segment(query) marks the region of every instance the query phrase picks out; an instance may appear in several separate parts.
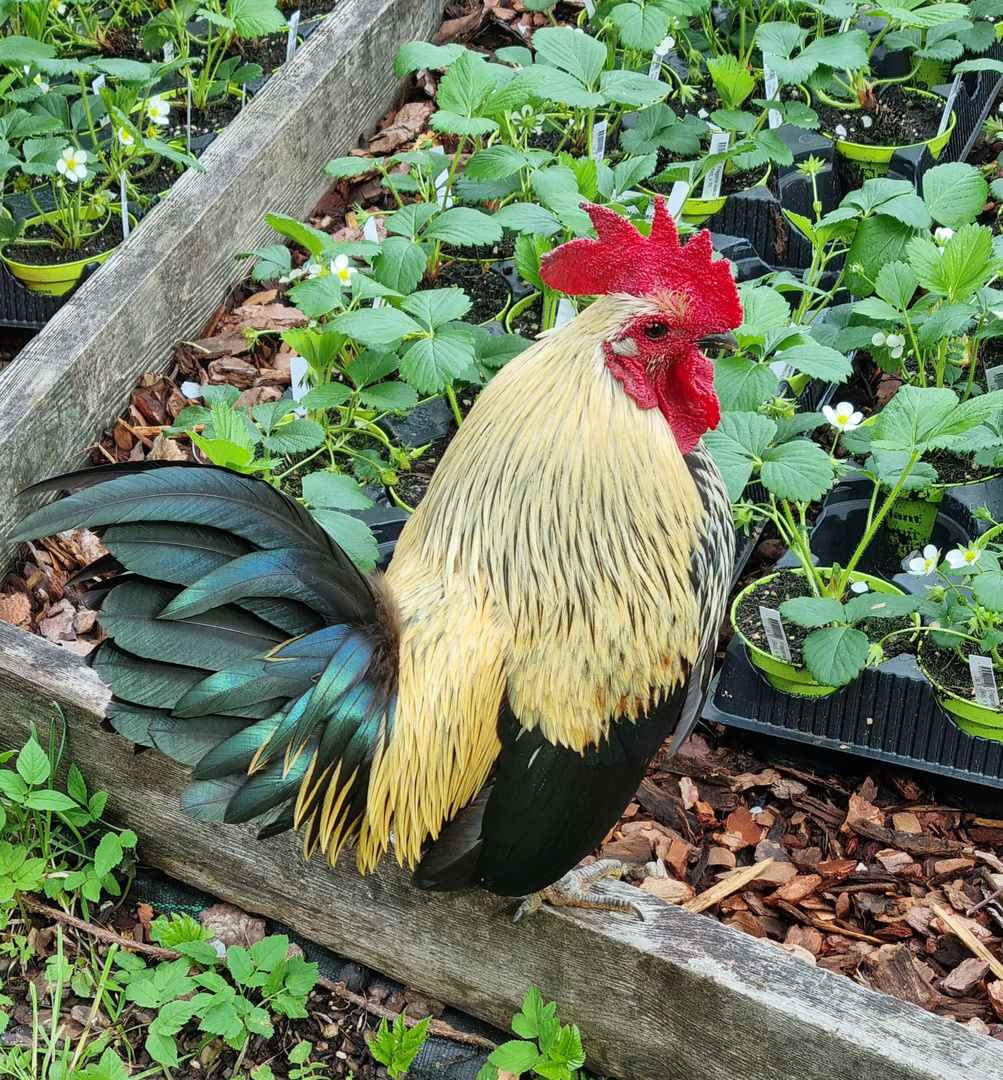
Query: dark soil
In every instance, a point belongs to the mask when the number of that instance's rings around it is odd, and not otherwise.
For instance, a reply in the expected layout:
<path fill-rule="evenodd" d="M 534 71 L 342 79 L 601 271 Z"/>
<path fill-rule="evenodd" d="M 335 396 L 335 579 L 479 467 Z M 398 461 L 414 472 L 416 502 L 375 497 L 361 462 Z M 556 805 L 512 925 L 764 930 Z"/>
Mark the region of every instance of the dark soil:
<path fill-rule="evenodd" d="M 998 474 L 1000 470 L 992 467 L 983 467 L 976 464 L 969 458 L 944 452 L 940 452 L 930 456 L 927 460 L 936 469 L 938 476 L 938 484 L 964 484 L 985 481 Z"/>
<path fill-rule="evenodd" d="M 428 284 L 430 288 L 444 288 L 452 286 L 463 288 L 474 305 L 464 318 L 465 322 L 478 324 L 493 320 L 506 306 L 510 298 L 510 291 L 507 283 L 501 275 L 492 269 L 491 263 L 453 260 L 442 265 L 436 278 Z"/>
<path fill-rule="evenodd" d="M 80 248 L 70 251 L 59 248 L 56 231 L 49 225 L 33 226 L 25 232 L 33 238 L 51 240 L 51 244 L 32 244 L 17 242 L 8 244 L 4 249 L 5 256 L 13 261 L 35 265 L 58 264 L 73 262 L 90 257 L 95 257 L 116 246 L 122 240 L 120 215 L 116 211 L 101 232 L 89 238 Z"/>
<path fill-rule="evenodd" d="M 969 654 L 984 655 L 984 650 L 975 642 L 962 641 L 957 647 L 940 647 L 929 633 L 922 633 L 920 637 L 918 653 L 922 665 L 936 684 L 967 700 L 976 701 L 968 660 Z M 998 674 L 997 681 L 1001 681 Z"/>
<path fill-rule="evenodd" d="M 943 113 L 944 103 L 942 99 L 905 91 L 898 84 L 879 88 L 877 95 L 879 108 L 869 128 L 863 124 L 862 118 L 867 115 L 862 109 L 841 110 L 820 102 L 813 102 L 813 107 L 819 116 L 821 132 L 833 136 L 837 126 L 842 125 L 847 131 L 847 139 L 852 142 L 874 146 L 905 146 L 922 142 L 935 136 Z"/>
<path fill-rule="evenodd" d="M 789 570 L 780 570 L 772 580 L 764 583 L 743 599 L 736 613 L 738 628 L 745 638 L 764 651 L 769 650 L 759 611 L 760 604 L 778 610 L 781 604 L 788 599 L 811 596 L 812 592 L 805 578 Z M 895 630 L 906 629 L 912 625 L 912 619 L 905 617 L 899 619 L 881 619 L 862 622 L 854 625 L 876 641 Z M 792 665 L 803 666 L 802 647 L 812 628 L 804 628 L 784 618 L 784 629 L 790 648 Z M 885 644 L 886 658 L 908 651 L 907 635 L 898 635 Z"/>

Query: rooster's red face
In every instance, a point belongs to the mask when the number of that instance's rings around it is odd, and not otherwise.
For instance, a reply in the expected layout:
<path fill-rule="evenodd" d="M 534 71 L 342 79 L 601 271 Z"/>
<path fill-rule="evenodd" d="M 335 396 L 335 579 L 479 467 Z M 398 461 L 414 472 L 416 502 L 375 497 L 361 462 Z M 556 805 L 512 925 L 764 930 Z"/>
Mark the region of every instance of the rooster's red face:
<path fill-rule="evenodd" d="M 682 455 L 690 453 L 704 432 L 717 426 L 721 412 L 713 386 L 713 365 L 702 350 L 736 347 L 730 331 L 741 324 L 743 312 L 727 260 L 714 261 L 709 232 L 703 231 L 682 247 L 674 223 L 659 197 L 649 238 L 642 235 L 634 226 L 607 207 L 586 206 L 600 239 L 579 239 L 564 245 L 545 257 L 541 275 L 550 287 L 575 295 L 610 296 L 611 306 L 625 312 L 617 301 L 627 301 L 629 313 L 620 318 L 601 344 L 608 368 L 641 409 L 659 408 L 670 424 Z"/>

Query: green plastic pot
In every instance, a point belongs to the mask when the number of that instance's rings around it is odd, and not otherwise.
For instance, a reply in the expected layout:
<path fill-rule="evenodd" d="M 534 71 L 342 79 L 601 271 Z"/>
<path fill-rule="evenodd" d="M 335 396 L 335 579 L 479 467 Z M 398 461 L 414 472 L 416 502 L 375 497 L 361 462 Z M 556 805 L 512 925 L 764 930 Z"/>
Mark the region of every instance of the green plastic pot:
<path fill-rule="evenodd" d="M 942 134 L 922 142 L 903 146 L 874 146 L 857 143 L 831 136 L 838 154 L 856 165 L 864 179 L 887 176 L 893 155 L 899 150 L 924 145 L 928 147 L 934 160 L 938 159 L 948 142 L 957 122 L 956 112 L 952 110 L 946 130 Z M 908 88 L 906 92 L 941 100 L 938 96 L 917 88 Z"/>
<path fill-rule="evenodd" d="M 971 700 L 960 696 L 941 686 L 929 672 L 919 658 L 919 666 L 933 687 L 937 700 L 962 730 L 971 735 L 997 741 L 1003 742 L 1003 711 L 982 706 Z"/>
<path fill-rule="evenodd" d="M 681 213 L 682 220 L 688 224 L 693 225 L 701 224 L 724 208 L 728 195 L 722 195 L 718 197 L 706 199 L 697 197 L 690 197 L 685 200 Z M 769 178 L 772 168 L 772 163 L 769 163 L 763 177 L 750 187 L 764 186 Z"/>
<path fill-rule="evenodd" d="M 885 522 L 889 550 L 901 558 L 920 550 L 930 541 L 941 503 L 949 489 L 985 484 L 997 477 L 988 478 L 956 484 L 937 484 L 923 490 L 903 493 L 898 496 L 886 515 Z"/>
<path fill-rule="evenodd" d="M 817 698 L 830 695 L 842 688 L 818 683 L 805 668 L 790 664 L 760 648 L 746 638 L 739 628 L 737 622 L 738 607 L 744 599 L 762 585 L 774 579 L 778 574 L 772 574 L 751 583 L 736 596 L 731 608 L 731 623 L 736 632 L 743 640 L 751 663 L 761 672 L 768 683 L 776 689 L 801 697 Z M 855 572 L 853 579 L 866 582 L 872 592 L 899 595 L 904 595 L 902 590 L 881 578 Z M 803 571 L 795 570 L 795 574 L 803 577 Z"/>
<path fill-rule="evenodd" d="M 122 240 L 119 235 L 106 251 L 70 262 L 50 263 L 22 263 L 0 252 L 0 257 L 12 275 L 31 291 L 44 295 L 60 296 L 77 285 L 86 266 L 92 263 L 104 263 Z M 26 234 L 34 226 L 45 224 L 60 212 L 56 212 L 35 216 L 26 222 Z M 130 227 L 135 227 L 136 219 L 130 214 Z"/>

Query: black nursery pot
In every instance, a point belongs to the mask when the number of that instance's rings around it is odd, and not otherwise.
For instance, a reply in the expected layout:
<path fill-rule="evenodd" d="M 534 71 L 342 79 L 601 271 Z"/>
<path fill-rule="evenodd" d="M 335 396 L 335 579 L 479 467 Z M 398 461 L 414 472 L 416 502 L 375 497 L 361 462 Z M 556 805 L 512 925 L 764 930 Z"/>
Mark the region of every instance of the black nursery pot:
<path fill-rule="evenodd" d="M 937 701 L 934 690 L 912 656 L 902 655 L 877 667 L 865 669 L 855 681 L 830 696 L 818 698 L 798 697 L 773 688 L 752 665 L 738 636 L 729 644 L 723 665 L 702 718 L 746 731 L 753 742 L 812 771 L 852 773 L 866 769 L 866 762 L 879 761 L 924 773 L 951 801 L 991 816 L 1003 816 L 1003 743 L 970 735 L 961 729 Z M 864 529 L 871 488 L 867 480 L 840 483 L 826 500 L 811 537 L 811 547 L 820 564 L 847 563 Z M 945 496 L 930 540 L 942 550 L 969 543 L 987 527 L 973 513 L 985 501 L 970 505 L 972 493 L 960 489 Z M 923 592 L 923 582 L 901 571 L 901 561 L 879 531 L 859 566 L 860 571 L 884 577 L 908 592 Z M 1003 503 L 1003 481 L 988 494 L 990 502 Z M 796 565 L 789 555 L 780 560 L 778 567 Z"/>

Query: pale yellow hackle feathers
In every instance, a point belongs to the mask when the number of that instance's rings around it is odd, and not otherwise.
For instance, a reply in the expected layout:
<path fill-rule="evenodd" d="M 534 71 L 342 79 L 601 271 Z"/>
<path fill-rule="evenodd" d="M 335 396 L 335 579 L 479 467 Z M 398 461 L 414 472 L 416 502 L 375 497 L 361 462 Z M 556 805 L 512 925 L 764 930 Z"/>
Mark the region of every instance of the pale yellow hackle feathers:
<path fill-rule="evenodd" d="M 390 739 L 376 749 L 359 843 L 359 869 L 372 869 L 390 843 L 391 828 L 398 860 L 414 866 L 428 837 L 437 837 L 445 821 L 482 788 L 499 750 L 497 715 L 505 694 L 524 727 L 539 727 L 550 741 L 579 750 L 598 742 L 615 718 L 635 718 L 686 677 L 699 649 L 700 617 L 689 576 L 692 550 L 705 530 L 701 499 L 661 411 L 640 409 L 605 367 L 601 346 L 627 320 L 642 313 L 661 312 L 673 301 L 602 296 L 558 335 L 542 339 L 506 366 L 486 388 L 436 471 L 425 499 L 403 532 L 385 581 L 398 604 L 402 627 L 398 701 Z"/>

